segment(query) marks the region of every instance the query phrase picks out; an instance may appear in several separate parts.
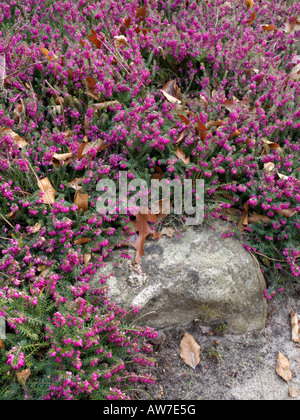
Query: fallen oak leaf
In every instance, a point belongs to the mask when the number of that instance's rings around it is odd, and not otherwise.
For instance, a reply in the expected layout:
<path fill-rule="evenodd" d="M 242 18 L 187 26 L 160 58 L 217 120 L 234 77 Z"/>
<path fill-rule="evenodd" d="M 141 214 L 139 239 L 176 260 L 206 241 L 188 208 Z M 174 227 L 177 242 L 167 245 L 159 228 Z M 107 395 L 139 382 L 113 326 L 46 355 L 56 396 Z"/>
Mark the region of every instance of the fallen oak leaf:
<path fill-rule="evenodd" d="M 180 344 L 180 356 L 183 361 L 188 365 L 194 369 L 196 368 L 196 367 L 200 362 L 200 353 L 201 349 L 200 345 L 196 342 L 193 336 L 186 332 Z"/>
<path fill-rule="evenodd" d="M 154 230 L 150 227 L 149 222 L 156 222 L 158 218 L 156 215 L 152 214 L 150 210 L 144 207 L 140 207 L 140 212 L 136 216 L 136 221 L 134 224 L 134 231 L 139 233 L 139 235 L 135 243 L 134 242 L 134 247 L 137 251 L 135 260 L 137 264 L 140 262 L 141 258 L 144 254 L 144 245 L 146 238 L 150 235 L 158 239 L 162 237 Z"/>
<path fill-rule="evenodd" d="M 136 13 L 135 17 L 136 19 L 141 18 L 142 18 L 143 21 L 146 17 L 147 13 L 147 7 L 146 5 L 142 7 L 136 9 Z"/>
<path fill-rule="evenodd" d="M 206 126 L 201 122 L 199 117 L 197 116 L 196 115 L 197 122 L 197 126 L 196 131 L 201 133 L 201 140 L 204 142 L 206 138 L 207 132 L 208 131 Z"/>
<path fill-rule="evenodd" d="M 100 40 L 98 37 L 97 31 L 93 30 L 91 32 L 91 35 L 86 35 L 87 37 L 93 45 L 95 45 L 99 50 L 101 47 L 101 46 L 105 39 L 105 36 L 102 36 Z"/>

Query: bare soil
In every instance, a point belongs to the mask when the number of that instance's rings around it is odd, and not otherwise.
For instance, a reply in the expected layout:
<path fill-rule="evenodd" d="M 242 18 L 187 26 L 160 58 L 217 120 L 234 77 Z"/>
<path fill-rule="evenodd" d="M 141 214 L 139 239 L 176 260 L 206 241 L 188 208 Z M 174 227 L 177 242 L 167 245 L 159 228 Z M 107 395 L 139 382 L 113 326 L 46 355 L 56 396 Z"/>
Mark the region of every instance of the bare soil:
<path fill-rule="evenodd" d="M 205 331 L 201 326 L 193 324 L 188 328 L 179 328 L 163 331 L 165 335 L 165 340 L 163 344 L 156 347 L 156 363 L 152 373 L 157 377 L 157 385 L 148 389 L 149 397 L 154 400 L 300 400 L 300 397 L 292 398 L 289 393 L 290 386 L 300 390 L 300 345 L 292 342 L 290 317 L 291 309 L 300 314 L 300 288 L 298 284 L 270 303 L 268 307 L 268 315 L 265 330 L 261 332 L 249 333 L 239 336 L 227 335 L 216 335 Z M 201 361 L 195 370 L 186 365 L 179 356 L 179 348 L 180 342 L 185 332 L 192 334 L 201 347 Z M 276 363 L 279 352 L 286 356 L 290 362 L 293 375 L 292 381 L 288 384 L 276 374 Z"/>

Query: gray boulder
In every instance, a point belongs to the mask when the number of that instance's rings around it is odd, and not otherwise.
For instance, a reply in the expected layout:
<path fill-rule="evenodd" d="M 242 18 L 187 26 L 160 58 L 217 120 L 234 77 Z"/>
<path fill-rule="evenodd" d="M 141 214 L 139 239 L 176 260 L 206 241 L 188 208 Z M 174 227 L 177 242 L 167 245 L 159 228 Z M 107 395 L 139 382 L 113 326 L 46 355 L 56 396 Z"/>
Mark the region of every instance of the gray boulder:
<path fill-rule="evenodd" d="M 2 317 L 0 317 L 0 339 L 5 339 L 6 337 L 6 322 L 4 318 Z"/>
<path fill-rule="evenodd" d="M 141 308 L 135 323 L 142 325 L 147 325 L 156 329 L 187 325 L 197 319 L 200 325 L 216 325 L 223 326 L 223 331 L 233 334 L 242 334 L 248 331 L 260 330 L 264 329 L 266 314 L 266 305 L 262 291 L 266 286 L 263 279 L 259 274 L 257 266 L 251 254 L 246 251 L 238 239 L 233 237 L 224 239 L 221 235 L 228 227 L 226 223 L 218 222 L 215 226 L 215 230 L 208 226 L 202 226 L 195 228 L 190 228 L 179 237 L 164 237 L 158 241 L 146 240 L 145 255 L 138 266 L 134 265 L 135 249 L 124 249 L 113 252 L 112 260 L 99 273 L 103 275 L 112 275 L 107 281 L 110 298 L 126 309 L 133 305 Z M 122 251 L 131 254 L 132 261 L 121 258 Z"/>

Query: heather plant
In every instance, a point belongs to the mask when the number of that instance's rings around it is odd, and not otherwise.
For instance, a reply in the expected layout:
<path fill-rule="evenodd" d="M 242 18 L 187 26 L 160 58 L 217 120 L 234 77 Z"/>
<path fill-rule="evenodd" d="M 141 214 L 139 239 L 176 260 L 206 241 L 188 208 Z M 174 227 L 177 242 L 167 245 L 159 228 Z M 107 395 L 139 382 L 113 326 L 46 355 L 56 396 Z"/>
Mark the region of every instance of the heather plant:
<path fill-rule="evenodd" d="M 154 383 L 146 368 L 153 363 L 149 341 L 156 334 L 151 328 L 134 326 L 135 307 L 130 314 L 109 300 L 101 268 L 114 248 L 124 243 L 123 234 L 131 230 L 134 216 L 115 214 L 99 215 L 96 210 L 98 180 L 109 178 L 117 182 L 120 171 L 127 171 L 129 180 L 140 178 L 150 183 L 152 177 L 158 174 L 166 179 L 205 179 L 205 218 L 225 219 L 231 223 L 227 236 L 238 233 L 247 249 L 258 257 L 272 289 L 272 270 L 290 272 L 295 279 L 300 275 L 299 259 L 300 197 L 299 170 L 299 63 L 299 3 L 262 1 L 158 1 L 87 1 L 7 0 L 0 4 L 0 55 L 5 63 L 5 76 L 2 81 L 0 107 L 0 242 L 1 246 L 0 275 L 0 315 L 5 317 L 9 329 L 6 340 L 1 345 L 0 397 L 8 399 L 73 399 L 127 399 L 136 383 Z"/>

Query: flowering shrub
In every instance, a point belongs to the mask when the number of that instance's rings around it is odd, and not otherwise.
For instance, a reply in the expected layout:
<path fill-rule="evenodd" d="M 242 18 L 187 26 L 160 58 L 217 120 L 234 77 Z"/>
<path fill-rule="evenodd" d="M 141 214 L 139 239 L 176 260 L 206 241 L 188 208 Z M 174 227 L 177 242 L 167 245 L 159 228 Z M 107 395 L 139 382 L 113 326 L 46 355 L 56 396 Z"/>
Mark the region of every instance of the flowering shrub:
<path fill-rule="evenodd" d="M 127 170 L 129 179 L 142 178 L 149 182 L 155 173 L 170 179 L 205 179 L 206 218 L 224 218 L 233 224 L 226 237 L 238 230 L 247 249 L 261 256 L 265 269 L 288 267 L 296 278 L 300 275 L 299 259 L 300 199 L 299 170 L 300 85 L 299 2 L 261 0 L 251 1 L 211 1 L 153 0 L 140 4 L 137 0 L 92 2 L 88 1 L 6 0 L 0 4 L 0 56 L 5 59 L 6 73 L 1 85 L 0 120 L 0 244 L 2 253 L 0 263 L 0 315 L 6 318 L 10 332 L 1 353 L 0 394 L 2 398 L 18 398 L 25 394 L 26 398 L 63 399 L 129 399 L 129 390 L 135 382 L 154 383 L 146 368 L 153 363 L 148 340 L 156 335 L 152 329 L 133 326 L 129 314 L 109 300 L 101 269 L 113 248 L 121 243 L 121 234 L 129 228 L 132 215 L 98 215 L 96 209 L 96 184 L 103 178 L 118 179 L 120 170 Z M 30 368 L 30 376 L 22 383 L 14 373 Z"/>

